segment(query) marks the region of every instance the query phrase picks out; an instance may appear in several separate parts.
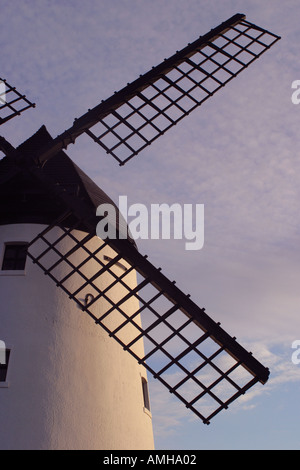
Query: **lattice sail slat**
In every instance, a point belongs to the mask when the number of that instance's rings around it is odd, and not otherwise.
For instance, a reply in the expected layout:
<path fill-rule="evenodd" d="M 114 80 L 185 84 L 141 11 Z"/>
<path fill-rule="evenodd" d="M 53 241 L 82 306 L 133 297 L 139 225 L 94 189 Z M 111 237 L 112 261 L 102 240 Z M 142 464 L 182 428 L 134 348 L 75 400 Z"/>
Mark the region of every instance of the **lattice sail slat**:
<path fill-rule="evenodd" d="M 81 309 L 83 314 L 87 314 L 142 365 L 174 395 L 207 424 L 218 413 L 259 381 L 265 383 L 270 372 L 242 347 L 205 313 L 204 309 L 198 307 L 169 280 L 128 242 L 110 240 L 102 241 L 97 237 L 78 230 L 80 220 L 70 228 L 63 228 L 63 221 L 70 216 L 69 211 L 41 233 L 28 245 L 28 255 Z"/>
<path fill-rule="evenodd" d="M 87 134 L 110 155 L 123 165 L 198 107 L 222 88 L 278 41 L 280 37 L 247 21 L 244 15 L 237 14 L 158 65 L 74 121 L 73 126 L 56 138 L 51 145 L 46 146 L 39 157 L 41 163 L 48 159 L 60 150 L 66 147 L 82 134 Z"/>

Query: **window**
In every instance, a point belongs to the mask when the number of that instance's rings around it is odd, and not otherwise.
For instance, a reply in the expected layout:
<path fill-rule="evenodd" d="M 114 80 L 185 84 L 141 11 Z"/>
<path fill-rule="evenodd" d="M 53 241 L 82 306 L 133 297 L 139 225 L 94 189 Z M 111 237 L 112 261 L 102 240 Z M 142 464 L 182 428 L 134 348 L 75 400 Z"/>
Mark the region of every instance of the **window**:
<path fill-rule="evenodd" d="M 148 385 L 147 381 L 143 376 L 142 378 L 142 388 L 143 392 L 144 408 L 150 411 L 150 401 L 149 396 Z"/>
<path fill-rule="evenodd" d="M 0 385 L 1 383 L 2 382 L 6 382 L 7 373 L 9 360 L 10 356 L 10 349 L 6 349 L 5 354 L 5 359 L 6 357 L 5 364 L 1 364 L 0 362 Z"/>
<path fill-rule="evenodd" d="M 24 270 L 26 261 L 27 251 L 27 243 L 8 243 L 5 245 L 5 249 L 2 264 L 2 270 Z"/>

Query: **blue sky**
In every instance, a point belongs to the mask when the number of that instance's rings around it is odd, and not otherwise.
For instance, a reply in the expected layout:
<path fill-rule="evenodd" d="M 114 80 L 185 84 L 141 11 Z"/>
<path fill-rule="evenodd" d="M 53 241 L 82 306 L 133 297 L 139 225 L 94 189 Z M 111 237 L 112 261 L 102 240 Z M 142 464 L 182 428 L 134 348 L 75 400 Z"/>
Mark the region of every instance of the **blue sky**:
<path fill-rule="evenodd" d="M 231 0 L 85 0 L 12 0 L 3 4 L 1 33 L 1 75 L 36 103 L 38 107 L 4 125 L 1 133 L 16 146 L 34 133 L 44 123 L 53 137 L 71 126 L 74 119 L 183 47 L 236 13 L 245 13 L 248 20 L 282 36 L 281 41 L 211 99 L 124 167 L 120 167 L 89 139 L 83 137 L 67 152 L 93 180 L 117 202 L 119 195 L 127 194 L 129 204 L 174 203 L 205 204 L 205 240 L 203 250 L 186 252 L 183 240 L 142 240 L 138 247 L 186 292 L 231 334 L 256 355 L 271 371 L 270 381 L 264 386 L 258 385 L 228 410 L 220 414 L 207 426 L 193 416 L 156 383 L 150 382 L 150 389 L 156 449 L 298 449 L 300 445 L 299 426 L 299 407 L 300 367 L 291 362 L 291 343 L 300 337 L 300 256 L 299 247 L 300 225 L 299 205 L 300 197 L 299 118 L 300 106 L 291 103 L 292 81 L 300 79 L 300 68 L 298 59 L 300 6 L 296 0 L 235 1 Z"/>

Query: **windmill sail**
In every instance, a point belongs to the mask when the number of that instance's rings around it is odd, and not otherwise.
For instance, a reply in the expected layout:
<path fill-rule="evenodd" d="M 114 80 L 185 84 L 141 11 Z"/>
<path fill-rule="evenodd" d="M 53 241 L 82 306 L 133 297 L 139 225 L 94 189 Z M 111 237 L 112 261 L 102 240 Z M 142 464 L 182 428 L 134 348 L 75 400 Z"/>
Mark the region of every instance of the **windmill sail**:
<path fill-rule="evenodd" d="M 94 235 L 81 233 L 79 237 L 77 230 L 79 220 L 70 228 L 63 228 L 63 221 L 71 215 L 68 210 L 61 217 L 37 236 L 28 246 L 28 255 L 72 300 L 127 351 L 172 393 L 207 424 L 214 416 L 258 382 L 267 383 L 269 371 L 227 333 L 198 306 L 155 267 L 130 244 L 126 243 L 117 244 L 117 240 L 99 241 L 97 249 L 92 251 L 88 246 Z M 112 299 L 115 286 L 120 284 L 126 291 L 116 304 Z M 125 306 L 133 297 L 139 300 L 139 308 L 129 314 Z M 137 286 L 132 287 L 127 279 L 133 269 L 137 271 L 139 280 Z M 110 273 L 111 282 L 101 290 L 98 285 L 102 275 Z M 104 262 L 102 254 L 108 244 L 113 250 L 113 255 Z M 106 306 L 99 317 L 97 306 L 99 302 Z M 145 355 L 139 355 L 141 341 L 145 343 Z M 78 258 L 81 253 L 81 262 L 75 266 L 73 259 Z M 68 267 L 68 274 L 61 278 L 60 273 Z M 62 251 L 60 245 L 69 246 L 73 248 Z M 87 290 L 91 299 L 86 304 L 86 294 Z M 87 276 L 86 272 L 92 272 L 93 276 Z M 51 254 L 55 254 L 56 258 L 55 263 Z M 129 335 L 127 326 L 131 326 Z M 141 315 L 142 325 L 138 320 Z"/>
<path fill-rule="evenodd" d="M 49 194 L 54 194 L 61 214 L 28 244 L 28 255 L 37 266 L 80 307 L 80 311 L 92 318 L 96 325 L 101 327 L 173 394 L 179 399 L 206 424 L 218 413 L 258 382 L 266 383 L 270 372 L 217 323 L 207 315 L 204 308 L 200 308 L 144 256 L 140 254 L 129 239 L 100 239 L 95 236 L 96 217 L 94 212 L 68 188 L 51 181 L 42 169 L 34 167 L 27 171 L 42 184 Z M 138 300 L 136 310 L 126 308 L 133 298 Z M 132 270 L 137 273 L 138 281 L 136 285 L 130 283 Z M 124 290 L 116 302 L 115 290 L 118 285 Z M 111 251 L 110 256 L 103 256 L 108 246 Z M 141 354 L 141 342 L 145 343 L 145 351 Z"/>
<path fill-rule="evenodd" d="M 35 107 L 35 104 L 28 100 L 25 95 L 22 95 L 16 88 L 11 86 L 7 81 L 0 78 L 0 125 L 20 114 L 31 107 Z"/>
<path fill-rule="evenodd" d="M 278 41 L 280 37 L 247 21 L 244 15 L 237 14 L 195 41 L 139 78 L 76 120 L 73 126 L 55 139 L 52 145 L 45 148 L 39 158 L 43 162 L 59 151 L 74 142 L 76 138 L 84 133 L 88 135 L 122 165 L 128 161 L 222 88 Z"/>

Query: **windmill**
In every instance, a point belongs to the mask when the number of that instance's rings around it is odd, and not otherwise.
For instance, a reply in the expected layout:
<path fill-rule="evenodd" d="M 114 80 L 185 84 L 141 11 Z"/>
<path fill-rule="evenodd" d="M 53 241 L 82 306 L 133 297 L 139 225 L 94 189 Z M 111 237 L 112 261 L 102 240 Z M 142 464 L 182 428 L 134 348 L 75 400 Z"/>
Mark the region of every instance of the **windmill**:
<path fill-rule="evenodd" d="M 84 114 L 67 130 L 53 139 L 44 126 L 15 149 L 4 137 L 0 137 L 0 147 L 5 156 L 0 163 L 0 239 L 2 254 L 0 285 L 2 302 L 1 313 L 2 338 L 7 344 L 7 360 L 1 376 L 3 399 L 0 404 L 0 414 L 4 431 L 0 437 L 0 447 L 69 448 L 152 448 L 153 440 L 147 384 L 147 371 L 206 424 L 258 382 L 266 384 L 270 372 L 206 313 L 204 308 L 198 306 L 142 254 L 137 249 L 117 208 L 118 220 L 107 220 L 119 234 L 114 238 L 99 239 L 96 235 L 97 218 L 96 209 L 102 203 L 114 204 L 68 157 L 64 150 L 83 134 L 89 136 L 122 166 L 227 84 L 280 39 L 277 35 L 247 21 L 244 15 L 236 14 Z M 35 105 L 6 82 L 6 96 L 0 100 L 1 124 Z M 14 386 L 8 386 L 15 367 Z"/>

